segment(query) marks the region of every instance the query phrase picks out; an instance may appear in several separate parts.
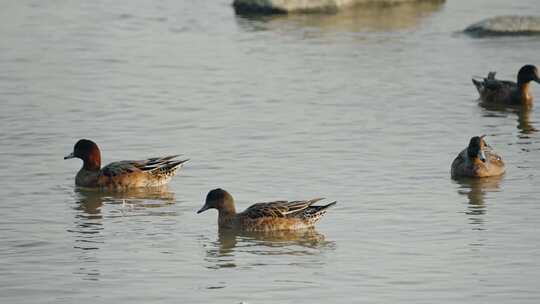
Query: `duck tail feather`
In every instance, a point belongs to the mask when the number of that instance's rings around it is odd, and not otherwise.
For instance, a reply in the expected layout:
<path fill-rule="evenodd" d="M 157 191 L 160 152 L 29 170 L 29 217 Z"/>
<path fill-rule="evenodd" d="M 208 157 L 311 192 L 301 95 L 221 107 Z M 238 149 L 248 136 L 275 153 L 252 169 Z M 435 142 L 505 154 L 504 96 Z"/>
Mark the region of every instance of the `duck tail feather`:
<path fill-rule="evenodd" d="M 324 209 L 326 209 L 331 207 L 337 204 L 337 201 L 334 201 L 330 203 L 321 207 Z"/>
<path fill-rule="evenodd" d="M 147 167 L 147 170 L 154 173 L 155 172 L 166 172 L 175 171 L 183 165 L 183 164 L 189 160 L 190 159 L 184 159 L 186 160 L 168 161 L 160 164 L 156 166 L 151 167 Z"/>
<path fill-rule="evenodd" d="M 479 91 L 483 90 L 484 86 L 484 82 L 482 81 L 477 80 L 473 78 L 472 81 L 473 85 L 474 84 L 478 91 Z"/>
<path fill-rule="evenodd" d="M 184 160 L 173 161 L 166 163 L 164 166 L 160 167 L 165 170 L 170 170 L 175 169 L 180 166 L 181 166 L 190 159 L 186 159 Z"/>

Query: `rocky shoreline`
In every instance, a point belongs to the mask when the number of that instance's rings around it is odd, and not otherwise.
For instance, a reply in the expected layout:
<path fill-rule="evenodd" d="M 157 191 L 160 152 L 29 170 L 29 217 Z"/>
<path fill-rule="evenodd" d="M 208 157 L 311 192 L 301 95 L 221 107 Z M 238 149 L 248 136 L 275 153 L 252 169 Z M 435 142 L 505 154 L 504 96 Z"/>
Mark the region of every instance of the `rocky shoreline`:
<path fill-rule="evenodd" d="M 540 35 L 540 16 L 499 16 L 486 19 L 467 27 L 464 31 L 466 33 L 475 36 L 500 36 L 523 35 Z"/>

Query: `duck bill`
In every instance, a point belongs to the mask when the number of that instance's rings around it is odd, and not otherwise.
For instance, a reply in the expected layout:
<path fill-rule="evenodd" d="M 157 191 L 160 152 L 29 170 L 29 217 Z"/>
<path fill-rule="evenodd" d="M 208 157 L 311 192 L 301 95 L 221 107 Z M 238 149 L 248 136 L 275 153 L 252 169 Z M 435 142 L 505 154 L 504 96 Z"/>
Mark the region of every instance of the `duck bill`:
<path fill-rule="evenodd" d="M 75 158 L 73 151 L 72 153 L 71 153 L 63 158 L 65 159 L 63 160 Z"/>
<path fill-rule="evenodd" d="M 211 209 L 206 205 L 204 205 L 201 209 L 197 211 L 197 214 L 199 214 L 209 209 Z"/>
<path fill-rule="evenodd" d="M 484 151 L 482 150 L 480 150 L 478 154 L 479 159 L 483 162 L 486 162 L 486 156 Z"/>

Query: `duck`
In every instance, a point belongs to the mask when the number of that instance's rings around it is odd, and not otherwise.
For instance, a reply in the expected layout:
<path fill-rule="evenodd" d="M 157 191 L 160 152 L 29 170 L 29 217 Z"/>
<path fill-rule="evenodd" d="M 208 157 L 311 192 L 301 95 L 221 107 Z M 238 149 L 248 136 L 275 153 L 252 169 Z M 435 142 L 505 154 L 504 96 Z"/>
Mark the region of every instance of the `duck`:
<path fill-rule="evenodd" d="M 308 200 L 290 201 L 278 201 L 258 203 L 252 205 L 240 213 L 236 213 L 234 200 L 231 194 L 220 188 L 211 190 L 207 195 L 205 203 L 201 209 L 197 211 L 197 215 L 209 209 L 218 209 L 218 225 L 219 229 L 230 229 L 238 231 L 256 231 L 263 232 L 285 230 L 296 230 L 309 228 L 314 226 L 321 218 L 326 213 L 328 208 L 336 204 L 336 200 L 326 205 L 313 205 L 325 198 L 316 198 Z"/>
<path fill-rule="evenodd" d="M 496 72 L 489 72 L 487 77 L 481 80 L 472 79 L 473 84 L 475 85 L 480 95 L 480 101 L 488 103 L 496 103 L 512 105 L 532 105 L 533 99 L 529 92 L 529 85 L 532 80 L 540 84 L 540 79 L 537 68 L 533 65 L 528 64 L 523 66 L 518 72 L 517 83 L 512 81 L 507 81 L 495 79 Z"/>
<path fill-rule="evenodd" d="M 505 165 L 502 159 L 485 141 L 485 135 L 480 136 L 475 136 L 471 138 L 468 147 L 459 153 L 452 163 L 451 168 L 451 174 L 453 178 L 466 177 L 477 178 L 495 176 L 501 176 L 505 171 Z"/>
<path fill-rule="evenodd" d="M 80 158 L 83 162 L 83 166 L 78 172 L 75 178 L 75 184 L 80 187 L 87 188 L 96 188 L 106 190 L 120 190 L 124 191 L 129 189 L 147 187 L 158 187 L 167 184 L 176 173 L 178 169 L 182 167 L 187 160 L 176 160 L 181 155 L 172 155 L 161 157 L 157 157 L 140 160 L 128 160 L 113 162 L 101 168 L 101 152 L 96 143 L 88 139 L 79 139 L 74 146 L 73 152 L 63 158 L 65 159 Z"/>

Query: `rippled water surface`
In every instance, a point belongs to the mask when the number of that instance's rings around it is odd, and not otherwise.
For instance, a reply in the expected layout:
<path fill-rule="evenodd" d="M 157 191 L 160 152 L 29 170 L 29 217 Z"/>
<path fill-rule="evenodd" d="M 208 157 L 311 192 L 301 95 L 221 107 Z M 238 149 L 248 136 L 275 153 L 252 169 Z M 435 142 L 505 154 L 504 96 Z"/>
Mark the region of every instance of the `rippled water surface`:
<path fill-rule="evenodd" d="M 0 293 L 3 303 L 311 303 L 329 302 L 404 303 L 539 303 L 540 299 L 540 186 L 540 113 L 537 106 L 529 111 L 481 107 L 470 78 L 496 69 L 500 78 L 514 79 L 519 66 L 526 63 L 540 64 L 540 39 L 532 36 L 476 39 L 457 33 L 467 25 L 493 15 L 538 13 L 537 0 L 507 1 L 501 0 L 449 1 L 445 4 L 366 9 L 330 16 L 285 16 L 270 18 L 236 17 L 228 0 L 211 1 L 7 1 L 0 11 L 0 163 L 2 214 L 0 221 Z M 79 160 L 63 161 L 78 138 L 92 138 L 101 146 L 103 163 L 181 152 L 192 160 L 166 189 L 130 192 L 120 195 L 85 192 L 74 187 L 74 175 L 81 165 Z M 240 210 L 257 201 L 324 197 L 339 201 L 314 230 L 256 235 L 218 233 L 214 211 L 196 215 L 208 190 L 219 186 L 232 192 Z M 451 181 L 448 165 L 473 135 L 488 134 L 488 140 L 507 162 L 507 174 L 501 178 L 478 181 Z M 532 93 L 540 99 L 540 84 L 531 84 Z"/>

